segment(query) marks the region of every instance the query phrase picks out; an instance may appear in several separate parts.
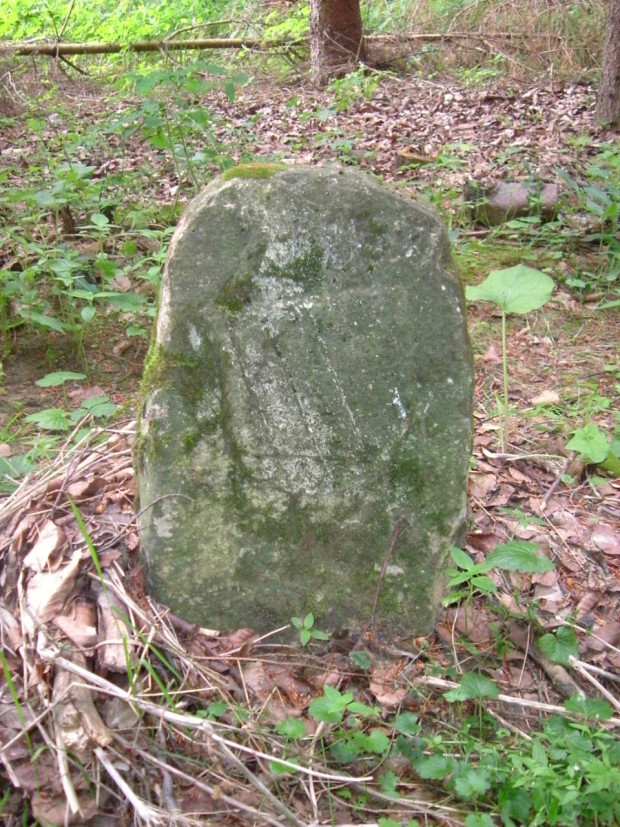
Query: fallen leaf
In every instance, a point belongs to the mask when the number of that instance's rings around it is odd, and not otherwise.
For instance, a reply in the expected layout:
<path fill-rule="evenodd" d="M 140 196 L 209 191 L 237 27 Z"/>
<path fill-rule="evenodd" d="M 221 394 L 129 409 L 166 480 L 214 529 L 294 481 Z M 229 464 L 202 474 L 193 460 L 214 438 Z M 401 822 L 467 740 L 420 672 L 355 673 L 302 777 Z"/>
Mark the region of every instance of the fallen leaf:
<path fill-rule="evenodd" d="M 34 575 L 29 581 L 26 593 L 26 601 L 27 611 L 24 615 L 24 620 L 28 619 L 35 624 L 41 624 L 49 621 L 62 610 L 65 602 L 72 592 L 83 554 L 79 551 L 75 551 L 67 565 L 55 572 L 41 572 Z M 35 631 L 33 626 L 31 631 Z"/>
<path fill-rule="evenodd" d="M 96 384 L 91 386 L 80 386 L 72 390 L 68 394 L 69 398 L 74 402 L 82 402 L 93 397 L 104 396 L 106 395 L 105 390 Z"/>
<path fill-rule="evenodd" d="M 29 533 L 31 528 L 37 523 L 38 519 L 36 513 L 31 512 L 23 516 L 16 525 L 9 524 L 7 535 L 11 537 L 11 544 L 14 551 L 19 552 Z"/>
<path fill-rule="evenodd" d="M 0 443 L 0 457 L 10 457 L 13 452 L 11 445 L 7 443 Z"/>
<path fill-rule="evenodd" d="M 536 405 L 548 405 L 557 404 L 560 402 L 560 398 L 559 394 L 555 391 L 551 390 L 546 390 L 535 396 L 530 399 L 531 404 Z"/>
<path fill-rule="evenodd" d="M 70 813 L 65 796 L 50 796 L 44 791 L 35 791 L 31 799 L 31 805 L 32 815 L 42 827 L 55 827 L 66 824 L 82 825 L 97 813 L 98 805 L 95 799 L 82 795 L 77 796 L 80 811 L 76 813 Z"/>
<path fill-rule="evenodd" d="M 598 591 L 587 591 L 581 598 L 576 608 L 575 615 L 578 620 L 591 612 L 597 606 L 601 599 L 601 593 Z"/>
<path fill-rule="evenodd" d="M 609 526 L 604 524 L 599 524 L 594 529 L 591 536 L 592 542 L 601 550 L 606 554 L 611 555 L 620 555 L 620 535 Z"/>
<path fill-rule="evenodd" d="M 97 596 L 98 634 L 101 644 L 98 648 L 96 654 L 97 665 L 102 672 L 110 671 L 124 673 L 127 669 L 127 658 L 133 655 L 128 653 L 124 641 L 127 635 L 127 629 L 122 619 L 128 617 L 129 613 L 125 604 L 117 594 L 109 589 L 104 589 L 102 585 L 98 584 L 95 588 Z"/>
<path fill-rule="evenodd" d="M 518 483 L 531 483 L 531 477 L 525 474 L 518 469 L 513 466 L 508 468 L 508 473 L 512 479 Z"/>
<path fill-rule="evenodd" d="M 253 648 L 253 644 L 257 641 L 259 636 L 256 631 L 250 628 L 240 628 L 218 639 L 218 654 L 222 657 L 228 657 L 232 656 L 241 657 L 245 657 L 249 656 Z"/>
<path fill-rule="evenodd" d="M 603 651 L 609 648 L 606 644 L 612 646 L 616 646 L 620 640 L 620 622 L 616 621 L 609 621 L 600 627 L 595 629 L 592 635 L 588 636 L 586 639 L 588 649 L 595 651 Z"/>
<path fill-rule="evenodd" d="M 273 720 L 280 721 L 290 716 L 298 715 L 299 711 L 297 707 L 289 704 L 287 698 L 276 686 L 268 664 L 257 661 L 251 661 L 244 664 L 241 670 L 243 678 L 243 685 L 251 700 L 262 709 L 263 714 L 267 713 Z"/>
<path fill-rule="evenodd" d="M 536 573 L 532 575 L 532 582 L 547 587 L 555 587 L 561 595 L 561 590 L 558 582 L 559 578 L 558 572 L 555 568 L 554 570 L 542 573 Z"/>
<path fill-rule="evenodd" d="M 95 477 L 90 480 L 83 480 L 73 483 L 67 487 L 67 491 L 70 497 L 77 502 L 95 495 L 106 485 L 106 481 L 103 478 Z"/>
<path fill-rule="evenodd" d="M 46 520 L 34 545 L 23 561 L 23 565 L 35 572 L 42 572 L 45 568 L 49 569 L 48 561 L 53 554 L 61 547 L 65 540 L 66 536 L 64 530 L 49 519 Z"/>
<path fill-rule="evenodd" d="M 497 485 L 497 478 L 495 474 L 485 474 L 473 473 L 470 474 L 469 485 L 470 494 L 477 499 L 485 499 L 491 491 L 495 489 Z"/>
<path fill-rule="evenodd" d="M 497 364 L 503 361 L 501 356 L 498 352 L 494 345 L 491 345 L 483 355 L 483 360 L 487 362 L 495 363 Z"/>
<path fill-rule="evenodd" d="M 403 684 L 405 683 L 398 681 L 404 665 L 400 660 L 392 663 L 375 665 L 371 671 L 369 687 L 379 704 L 388 708 L 394 707 L 400 705 L 403 701 L 407 694 L 407 686 Z"/>
<path fill-rule="evenodd" d="M 92 648 L 96 644 L 98 639 L 96 623 L 96 616 L 94 608 L 91 604 L 78 603 L 73 608 L 73 612 L 69 615 L 59 614 L 53 618 L 53 623 L 77 646 L 84 649 Z"/>
<path fill-rule="evenodd" d="M 464 604 L 455 609 L 451 609 L 446 612 L 446 619 L 452 621 L 453 627 L 458 633 L 463 635 L 476 644 L 482 644 L 491 640 L 492 635 L 489 627 L 493 620 L 489 614 L 477 608 L 472 604 Z"/>
<path fill-rule="evenodd" d="M 469 532 L 467 535 L 467 545 L 473 549 L 478 551 L 482 551 L 488 553 L 495 549 L 497 545 L 501 542 L 503 538 L 492 532 L 487 532 L 482 531 L 478 532 Z"/>

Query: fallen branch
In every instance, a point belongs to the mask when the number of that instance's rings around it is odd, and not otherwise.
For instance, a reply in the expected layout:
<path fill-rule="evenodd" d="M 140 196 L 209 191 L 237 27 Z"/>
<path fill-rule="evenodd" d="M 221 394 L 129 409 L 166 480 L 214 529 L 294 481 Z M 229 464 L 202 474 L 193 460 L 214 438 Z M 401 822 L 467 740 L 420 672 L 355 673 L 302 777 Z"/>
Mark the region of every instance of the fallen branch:
<path fill-rule="evenodd" d="M 126 44 L 101 42 L 84 42 L 80 43 L 52 42 L 4 44 L 0 45 L 0 55 L 46 55 L 54 57 L 82 54 L 115 54 L 123 52 L 162 52 L 186 50 L 233 49 L 267 49 L 300 45 L 300 40 L 277 40 L 269 41 L 253 38 L 207 38 L 191 40 L 169 40 L 137 41 Z"/>
<path fill-rule="evenodd" d="M 189 50 L 236 49 L 247 49 L 266 50 L 299 46 L 309 42 L 307 38 L 268 40 L 255 38 L 222 38 L 143 40 L 123 44 L 116 42 L 25 42 L 0 44 L 0 55 L 46 55 L 54 57 L 82 54 L 115 54 L 123 52 L 161 52 Z M 559 35 L 540 35 L 516 32 L 493 32 L 489 33 L 461 32 L 434 33 L 400 33 L 367 36 L 364 41 L 369 44 L 387 42 L 439 41 L 472 40 L 492 41 L 496 39 L 512 40 L 527 39 L 538 37 L 561 39 Z"/>

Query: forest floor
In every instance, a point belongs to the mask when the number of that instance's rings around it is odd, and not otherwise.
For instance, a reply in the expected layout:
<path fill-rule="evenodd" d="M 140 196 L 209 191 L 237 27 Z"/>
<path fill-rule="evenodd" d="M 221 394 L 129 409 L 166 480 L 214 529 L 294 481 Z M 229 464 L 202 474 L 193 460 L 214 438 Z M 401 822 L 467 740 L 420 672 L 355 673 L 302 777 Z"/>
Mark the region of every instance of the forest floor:
<path fill-rule="evenodd" d="M 587 213 L 562 224 L 484 228 L 472 224 L 461 194 L 468 179 L 558 180 L 558 167 L 579 181 L 590 163 L 609 152 L 618 136 L 593 127 L 593 89 L 578 84 L 555 89 L 504 84 L 479 89 L 417 79 L 385 78 L 369 99 L 345 84 L 330 93 L 261 81 L 242 90 L 233 102 L 215 91 L 204 102 L 214 114 L 214 134 L 233 159 L 356 164 L 412 195 L 430 200 L 448 223 L 464 280 L 479 283 L 491 270 L 523 263 L 543 269 L 558 281 L 552 300 L 539 311 L 509 319 L 507 344 L 511 411 L 508 443 L 502 444 L 498 408 L 502 385 L 500 314 L 489 304 L 469 304 L 469 322 L 476 363 L 475 438 L 470 487 L 470 528 L 465 549 L 477 565 L 500 543 L 527 540 L 555 565 L 549 572 L 490 571 L 496 594 L 476 593 L 441 612 L 434 634 L 424 639 L 407 636 L 387 647 L 367 635 L 356 661 L 342 642 L 295 647 L 288 629 L 273 647 L 247 629 L 219 634 L 191 627 L 148 599 L 142 583 L 131 464 L 132 412 L 146 347 L 144 337 L 127 338 L 119 318 L 100 321 L 79 344 L 59 333 L 12 328 L 0 394 L 3 457 L 22 449 L 34 435 L 19 425 L 21 415 L 101 394 L 126 407 L 128 417 L 107 429 L 105 443 L 87 442 L 75 453 L 62 451 L 5 498 L 0 516 L 0 573 L 5 682 L 0 695 L 4 774 L 9 783 L 1 812 L 6 825 L 23 823 L 25 809 L 41 823 L 115 825 L 133 822 L 234 824 L 395 823 L 416 818 L 427 824 L 462 824 L 469 813 L 489 815 L 471 826 L 497 823 L 500 805 L 490 797 L 468 797 L 445 776 L 425 781 L 402 754 L 350 760 L 344 777 L 316 755 L 336 737 L 307 711 L 326 683 L 378 710 L 379 727 L 390 734 L 392 716 L 417 715 L 429 737 L 447 723 L 458 730 L 460 718 L 439 691 L 455 687 L 467 671 L 486 675 L 508 700 L 484 698 L 484 712 L 529 739 L 549 709 L 562 715 L 562 702 L 575 694 L 607 699 L 615 716 L 606 723 L 620 726 L 620 482 L 565 448 L 574 431 L 591 422 L 608 435 L 617 427 L 620 374 L 617 309 L 599 309 L 609 285 L 594 276 L 602 270 L 602 249 L 586 240 L 598 226 Z M 142 202 L 180 208 L 190 185 L 165 155 L 135 133 L 121 144 L 113 134 L 76 158 L 101 170 L 143 170 Z M 64 123 L 50 97 L 36 115 L 44 124 L 36 141 L 21 117 L 3 121 L 1 158 L 15 186 L 24 184 L 40 139 L 55 143 Z M 111 98 L 93 83 L 63 83 L 59 96 L 88 133 L 113 108 L 118 113 L 135 102 Z M 41 388 L 33 383 L 48 371 L 85 370 L 88 384 Z M 292 757 L 311 772 L 278 776 L 270 759 Z M 293 741 L 276 728 L 291 719 L 303 720 L 305 736 Z M 0 244 L 0 266 L 13 267 L 7 248 Z M 552 646 L 538 647 L 536 638 L 552 635 Z M 393 785 L 377 782 L 389 771 Z"/>

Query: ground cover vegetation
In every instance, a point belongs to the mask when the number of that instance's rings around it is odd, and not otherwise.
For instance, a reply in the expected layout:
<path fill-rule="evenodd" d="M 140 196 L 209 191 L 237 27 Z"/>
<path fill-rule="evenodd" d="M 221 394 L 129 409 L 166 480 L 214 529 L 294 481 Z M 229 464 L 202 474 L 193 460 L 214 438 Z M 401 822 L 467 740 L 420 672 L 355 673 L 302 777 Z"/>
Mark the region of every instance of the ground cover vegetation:
<path fill-rule="evenodd" d="M 620 822 L 619 559 L 620 367 L 618 356 L 620 151 L 617 133 L 596 126 L 593 114 L 606 11 L 602 3 L 374 2 L 362 3 L 366 32 L 376 35 L 369 64 L 317 91 L 307 81 L 308 57 L 305 45 L 270 51 L 72 58 L 72 63 L 8 58 L 0 62 L 0 483 L 1 771 L 0 806 L 3 823 L 316 824 L 614 825 Z M 470 483 L 470 524 L 465 547 L 452 550 L 444 610 L 433 637 L 382 642 L 372 636 L 330 639 L 311 614 L 292 618 L 290 627 L 262 640 L 249 629 L 225 633 L 190 626 L 147 599 L 142 586 L 131 467 L 132 416 L 167 243 L 186 201 L 212 176 L 241 161 L 356 164 L 408 194 L 431 201 L 449 225 L 455 257 L 469 294 L 470 328 L 477 360 L 476 433 Z M 299 38 L 308 32 L 309 9 L 302 3 L 75 4 L 4 1 L 0 38 L 90 40 L 158 37 L 186 30 Z M 479 224 L 470 181 L 559 182 L 561 197 L 551 218 L 535 209 L 491 227 Z M 517 294 L 505 291 L 525 272 Z"/>

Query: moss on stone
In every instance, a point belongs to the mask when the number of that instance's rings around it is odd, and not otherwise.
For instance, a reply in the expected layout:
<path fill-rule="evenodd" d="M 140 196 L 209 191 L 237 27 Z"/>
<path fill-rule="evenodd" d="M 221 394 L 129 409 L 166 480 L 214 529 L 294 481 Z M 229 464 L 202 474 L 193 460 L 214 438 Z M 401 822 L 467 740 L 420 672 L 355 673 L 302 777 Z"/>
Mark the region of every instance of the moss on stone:
<path fill-rule="evenodd" d="M 324 250 L 317 244 L 305 254 L 294 258 L 284 266 L 271 262 L 265 273 L 266 276 L 283 279 L 289 279 L 304 286 L 305 291 L 318 285 L 321 281 L 324 274 L 323 270 Z"/>
<path fill-rule="evenodd" d="M 228 181 L 236 178 L 253 179 L 266 179 L 281 171 L 287 169 L 287 165 L 279 163 L 249 163 L 230 168 L 224 171 L 221 175 L 221 181 Z"/>
<path fill-rule="evenodd" d="M 250 275 L 243 278 L 234 280 L 225 285 L 220 291 L 215 301 L 217 307 L 228 312 L 233 315 L 236 315 L 242 311 L 245 306 L 251 303 L 254 285 L 253 280 Z"/>

